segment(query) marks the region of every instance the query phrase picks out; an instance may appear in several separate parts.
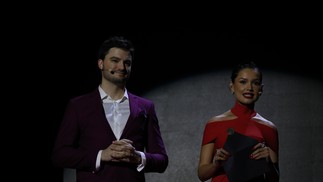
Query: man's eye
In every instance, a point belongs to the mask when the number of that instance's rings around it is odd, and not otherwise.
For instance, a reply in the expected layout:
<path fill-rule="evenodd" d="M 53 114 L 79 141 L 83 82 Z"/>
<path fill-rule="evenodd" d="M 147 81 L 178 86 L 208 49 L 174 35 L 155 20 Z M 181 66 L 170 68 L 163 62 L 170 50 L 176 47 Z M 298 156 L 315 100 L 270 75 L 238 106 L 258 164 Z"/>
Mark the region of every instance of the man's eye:
<path fill-rule="evenodd" d="M 125 62 L 124 64 L 128 66 L 131 66 L 131 62 Z"/>

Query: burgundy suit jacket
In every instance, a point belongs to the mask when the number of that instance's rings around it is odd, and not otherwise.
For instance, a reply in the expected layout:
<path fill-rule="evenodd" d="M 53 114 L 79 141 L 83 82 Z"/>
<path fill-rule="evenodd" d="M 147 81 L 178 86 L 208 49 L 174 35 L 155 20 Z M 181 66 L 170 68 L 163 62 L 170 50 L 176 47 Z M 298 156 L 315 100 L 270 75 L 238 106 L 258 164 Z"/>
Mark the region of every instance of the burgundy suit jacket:
<path fill-rule="evenodd" d="M 67 106 L 54 146 L 52 157 L 54 165 L 64 168 L 72 168 L 76 169 L 76 177 L 78 182 L 121 182 L 125 181 L 138 182 L 145 182 L 144 172 L 157 172 L 161 173 L 165 171 L 168 165 L 168 157 L 160 131 L 160 129 L 153 102 L 149 100 L 134 95 L 128 92 L 130 107 L 130 115 L 123 132 L 121 138 L 129 139 L 133 141 L 133 145 L 136 149 L 145 153 L 146 157 L 146 167 L 140 172 L 137 171 L 137 166 L 129 163 L 101 162 L 101 166 L 99 170 L 95 169 L 96 160 L 99 150 L 105 149 L 116 139 L 110 126 L 105 116 L 104 110 L 98 89 L 92 92 L 75 98 L 70 100 Z"/>

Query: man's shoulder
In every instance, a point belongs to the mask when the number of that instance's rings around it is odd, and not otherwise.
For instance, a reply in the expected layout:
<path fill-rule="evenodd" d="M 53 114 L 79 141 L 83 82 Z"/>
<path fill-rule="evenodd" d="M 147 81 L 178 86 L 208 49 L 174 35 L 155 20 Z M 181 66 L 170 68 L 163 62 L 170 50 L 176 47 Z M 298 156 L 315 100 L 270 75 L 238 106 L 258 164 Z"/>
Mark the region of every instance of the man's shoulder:
<path fill-rule="evenodd" d="M 153 104 L 153 101 L 149 99 L 142 96 L 141 96 L 128 92 L 129 99 L 132 100 L 136 100 L 138 102 L 146 103 Z"/>
<path fill-rule="evenodd" d="M 71 99 L 69 100 L 72 102 L 82 102 L 90 100 L 93 100 L 94 98 L 99 99 L 100 97 L 99 91 L 96 89 L 93 90 L 86 93 L 80 94 L 76 96 L 75 96 Z"/>

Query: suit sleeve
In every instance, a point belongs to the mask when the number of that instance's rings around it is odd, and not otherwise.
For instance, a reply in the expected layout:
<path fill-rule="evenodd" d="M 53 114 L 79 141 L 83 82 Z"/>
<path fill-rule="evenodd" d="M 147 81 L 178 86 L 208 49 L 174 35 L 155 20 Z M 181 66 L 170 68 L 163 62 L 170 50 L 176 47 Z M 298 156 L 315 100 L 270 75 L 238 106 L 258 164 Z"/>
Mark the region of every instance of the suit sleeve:
<path fill-rule="evenodd" d="M 153 103 L 150 103 L 149 108 L 147 111 L 147 116 L 146 116 L 148 121 L 147 126 L 147 144 L 145 153 L 146 157 L 146 166 L 144 169 L 145 172 L 159 172 L 161 173 L 165 171 L 168 165 L 168 157 L 164 143 L 161 133 L 158 119 L 155 111 L 155 107 Z"/>

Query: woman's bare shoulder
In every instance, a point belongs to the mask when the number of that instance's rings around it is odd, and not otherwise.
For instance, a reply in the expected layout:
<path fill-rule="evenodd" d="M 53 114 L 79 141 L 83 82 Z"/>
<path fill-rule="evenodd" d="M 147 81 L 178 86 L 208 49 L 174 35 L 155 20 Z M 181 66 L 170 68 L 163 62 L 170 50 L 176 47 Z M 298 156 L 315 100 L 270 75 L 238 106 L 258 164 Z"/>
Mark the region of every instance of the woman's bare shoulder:
<path fill-rule="evenodd" d="M 255 120 L 259 123 L 265 125 L 274 129 L 276 129 L 276 127 L 274 123 L 272 121 L 268 120 L 260 115 L 258 112 L 255 117 L 254 115 L 254 120 Z"/>
<path fill-rule="evenodd" d="M 233 113 L 229 110 L 219 115 L 214 116 L 208 120 L 208 123 L 217 122 L 225 121 L 227 120 L 231 120 L 236 118 L 235 114 L 234 116 Z"/>

